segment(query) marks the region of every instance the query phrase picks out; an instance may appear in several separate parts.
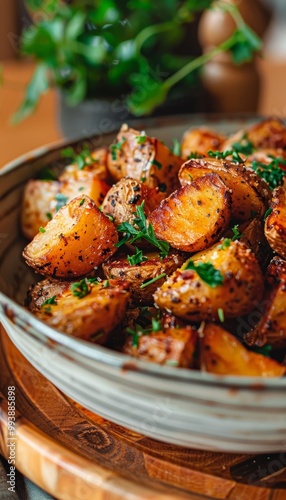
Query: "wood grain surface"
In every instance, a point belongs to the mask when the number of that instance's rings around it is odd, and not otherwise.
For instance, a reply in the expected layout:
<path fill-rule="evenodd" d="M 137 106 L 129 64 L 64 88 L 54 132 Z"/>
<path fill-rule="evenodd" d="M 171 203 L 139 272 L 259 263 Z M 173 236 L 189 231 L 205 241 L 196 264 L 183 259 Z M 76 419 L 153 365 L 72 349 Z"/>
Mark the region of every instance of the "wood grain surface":
<path fill-rule="evenodd" d="M 286 498 L 286 453 L 253 456 L 199 451 L 159 442 L 116 425 L 83 408 L 66 397 L 31 366 L 11 342 L 2 329 L 0 356 L 0 390 L 2 394 L 0 400 L 0 452 L 7 457 L 7 389 L 11 384 L 16 386 L 17 426 L 17 446 L 16 463 L 19 470 L 41 487 L 59 499 L 84 500 L 154 499 L 158 500 L 187 498 L 195 500 L 200 498 L 238 500 L 281 500 Z"/>

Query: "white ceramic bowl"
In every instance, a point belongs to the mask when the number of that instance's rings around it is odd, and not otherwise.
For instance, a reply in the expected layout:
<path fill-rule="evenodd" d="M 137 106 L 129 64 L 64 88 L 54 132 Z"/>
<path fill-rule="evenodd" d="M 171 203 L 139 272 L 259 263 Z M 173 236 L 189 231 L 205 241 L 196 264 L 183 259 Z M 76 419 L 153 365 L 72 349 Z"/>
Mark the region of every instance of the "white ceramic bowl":
<path fill-rule="evenodd" d="M 228 376 L 224 377 L 183 369 L 167 367 L 141 361 L 96 345 L 70 337 L 51 328 L 37 319 L 21 306 L 28 286 L 36 279 L 21 257 L 24 241 L 19 230 L 19 216 L 22 192 L 24 183 L 43 167 L 50 164 L 61 165 L 59 153 L 64 144 L 39 149 L 9 164 L 0 171 L 0 318 L 11 339 L 23 354 L 32 364 L 61 390 L 79 403 L 112 421 L 151 437 L 168 442 L 203 449 L 236 452 L 277 452 L 283 450 L 286 443 L 286 379 L 262 379 Z M 173 137 L 179 138 L 188 127 L 207 123 L 203 117 L 169 118 L 150 120 L 141 124 L 141 128 L 170 144 Z M 208 118 L 208 126 L 230 134 L 243 125 L 244 119 L 222 120 Z M 101 144 L 111 142 L 114 134 L 109 134 L 100 139 Z M 93 139 L 94 145 L 99 145 L 99 137 Z"/>

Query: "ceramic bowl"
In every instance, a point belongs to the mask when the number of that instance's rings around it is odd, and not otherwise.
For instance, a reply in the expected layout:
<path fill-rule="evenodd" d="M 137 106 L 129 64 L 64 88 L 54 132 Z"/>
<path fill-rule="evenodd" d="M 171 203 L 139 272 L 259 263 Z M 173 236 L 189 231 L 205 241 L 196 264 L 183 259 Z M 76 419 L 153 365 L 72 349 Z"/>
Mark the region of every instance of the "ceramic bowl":
<path fill-rule="evenodd" d="M 156 439 L 181 445 L 203 449 L 233 452 L 277 452 L 282 450 L 286 441 L 286 379 L 267 379 L 227 376 L 215 376 L 211 374 L 163 366 L 139 361 L 126 355 L 69 336 L 52 329 L 29 313 L 22 305 L 27 288 L 36 279 L 32 272 L 25 264 L 21 256 L 25 241 L 21 235 L 19 224 L 22 191 L 27 180 L 32 177 L 43 167 L 51 164 L 61 167 L 60 152 L 64 144 L 41 148 L 10 163 L 0 170 L 0 319 L 13 342 L 27 359 L 48 379 L 67 395 L 91 410 L 116 423 Z M 206 124 L 223 132 L 232 133 L 245 124 L 245 119 L 236 120 L 185 116 L 181 118 L 166 118 L 146 121 L 138 126 L 169 144 L 174 137 L 180 138 L 188 127 Z M 114 133 L 91 138 L 95 146 L 112 142 Z"/>

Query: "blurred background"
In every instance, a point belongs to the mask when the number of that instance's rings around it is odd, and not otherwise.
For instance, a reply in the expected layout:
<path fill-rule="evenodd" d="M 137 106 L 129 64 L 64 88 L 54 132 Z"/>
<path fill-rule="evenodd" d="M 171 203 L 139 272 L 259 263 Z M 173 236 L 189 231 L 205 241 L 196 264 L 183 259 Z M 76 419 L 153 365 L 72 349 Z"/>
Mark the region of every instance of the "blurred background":
<path fill-rule="evenodd" d="M 204 67 L 198 78 L 196 72 L 189 74 L 173 87 L 167 96 L 161 96 L 161 82 L 179 70 L 193 57 L 197 57 L 210 51 L 234 30 L 232 22 L 226 17 L 205 9 L 195 14 L 190 22 L 185 11 L 179 14 L 185 17 L 182 23 L 174 29 L 168 25 L 172 19 L 175 2 L 158 0 L 158 9 L 151 7 L 152 3 L 147 0 L 116 2 L 109 0 L 89 2 L 99 6 L 94 16 L 95 25 L 111 32 L 103 40 L 92 31 L 80 36 L 80 43 L 84 44 L 83 49 L 77 44 L 77 59 L 66 50 L 56 55 L 68 61 L 65 68 L 55 69 L 56 89 L 48 89 L 45 79 L 45 68 L 40 70 L 27 98 L 16 118 L 19 123 L 12 126 L 11 119 L 23 102 L 26 88 L 35 70 L 35 55 L 51 59 L 52 55 L 46 52 L 48 44 L 42 32 L 31 32 L 31 26 L 42 21 L 41 12 L 37 7 L 45 2 L 41 0 L 28 0 L 29 10 L 23 0 L 1 0 L 0 13 L 0 62 L 2 70 L 2 87 L 0 91 L 0 140 L 1 152 L 0 165 L 33 148 L 66 137 L 72 137 L 110 130 L 111 124 L 115 129 L 118 122 L 132 119 L 134 109 L 141 106 L 141 97 L 135 96 L 136 78 L 142 83 L 145 77 L 149 101 L 146 109 L 146 95 L 142 111 L 157 115 L 178 113 L 217 112 L 227 113 L 240 112 L 257 112 L 261 114 L 285 116 L 284 80 L 286 75 L 286 0 L 234 0 L 246 22 L 264 41 L 263 58 L 256 57 L 245 64 L 235 65 L 228 54 L 224 53 L 217 56 Z M 136 39 L 136 28 L 140 34 L 144 58 L 131 54 L 135 46 L 123 39 L 121 32 L 112 31 L 116 21 L 122 30 L 129 30 L 131 40 Z M 69 31 L 71 41 L 75 47 L 82 20 L 77 12 Z M 113 44 L 113 67 L 107 78 L 102 70 L 110 49 L 103 44 Z M 130 27 L 123 18 L 115 18 L 121 15 L 127 4 L 133 6 L 135 13 Z M 20 39 L 25 30 L 26 55 L 19 55 Z M 152 56 L 151 73 L 144 73 L 144 59 L 148 61 Z M 154 24 L 160 24 L 159 34 L 149 36 Z M 61 0 L 46 0 L 50 4 L 72 4 Z M 131 105 L 127 104 L 130 88 L 133 92 Z M 150 98 L 157 100 L 156 107 L 151 109 Z M 53 25 L 53 36 L 56 37 L 56 27 Z M 82 0 L 82 11 L 87 3 Z M 195 1 L 190 0 L 189 5 L 196 5 Z M 43 94 L 37 105 L 36 99 Z M 209 2 L 196 2 L 203 5 Z M 75 80 L 73 73 L 77 72 Z"/>

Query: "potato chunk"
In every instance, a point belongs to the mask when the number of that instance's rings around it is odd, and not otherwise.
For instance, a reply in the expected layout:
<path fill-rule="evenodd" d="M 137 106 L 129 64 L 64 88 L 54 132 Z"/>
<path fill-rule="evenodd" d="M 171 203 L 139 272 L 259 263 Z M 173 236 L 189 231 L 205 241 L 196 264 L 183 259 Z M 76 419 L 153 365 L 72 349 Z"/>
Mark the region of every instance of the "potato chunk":
<path fill-rule="evenodd" d="M 154 294 L 155 302 L 158 306 L 184 319 L 197 321 L 206 320 L 219 320 L 219 310 L 222 310 L 225 318 L 234 318 L 248 313 L 253 309 L 257 301 L 261 300 L 263 293 L 264 283 L 262 274 L 257 261 L 250 249 L 238 241 L 230 242 L 229 247 L 224 247 L 221 243 L 205 251 L 193 256 L 191 260 L 197 265 L 202 264 L 211 264 L 213 269 L 220 273 L 222 283 L 211 283 L 211 285 L 200 276 L 196 270 L 188 269 L 188 261 L 168 279 Z"/>
<path fill-rule="evenodd" d="M 285 367 L 276 361 L 263 355 L 248 351 L 234 336 L 226 331 L 220 326 L 213 324 L 208 324 L 204 329 L 202 336 L 200 345 L 201 351 L 201 369 L 215 374 L 224 375 L 254 376 L 261 377 L 282 377 L 285 373 Z"/>
<path fill-rule="evenodd" d="M 62 182 L 60 192 L 62 194 L 67 198 L 67 202 L 81 195 L 86 195 L 94 201 L 97 206 L 101 205 L 110 187 L 105 181 L 98 179 L 96 175 L 90 172 L 79 169 L 69 173 Z"/>
<path fill-rule="evenodd" d="M 21 214 L 21 226 L 23 234 L 27 239 L 32 240 L 39 231 L 39 227 L 45 227 L 51 218 L 54 212 L 52 205 L 55 200 L 55 196 L 59 193 L 60 187 L 60 183 L 56 181 L 30 180 L 26 185 L 24 191 Z"/>
<path fill-rule="evenodd" d="M 156 208 L 165 196 L 164 194 L 159 192 L 158 188 L 152 188 L 145 184 L 137 180 L 129 178 L 122 179 L 110 188 L 102 204 L 102 212 L 108 216 L 113 217 L 115 226 L 127 221 L 131 223 L 133 222 L 134 216 L 137 206 L 142 204 L 144 200 L 144 211 L 146 215 Z"/>
<path fill-rule="evenodd" d="M 149 186 L 153 188 L 157 187 L 168 195 L 179 186 L 178 177 L 178 172 L 183 160 L 175 155 L 162 143 L 158 140 L 144 135 L 143 140 L 140 132 L 130 128 L 126 125 L 123 125 L 116 139 L 116 144 L 111 145 L 111 150 L 108 157 L 108 168 L 114 180 L 117 181 L 124 177 L 130 177 L 145 183 Z"/>
<path fill-rule="evenodd" d="M 151 213 L 149 220 L 153 227 L 157 238 L 168 242 L 173 247 L 180 250 L 188 252 L 193 252 L 201 250 L 208 247 L 218 239 L 227 226 L 230 220 L 231 206 L 231 196 L 229 191 L 218 175 L 214 174 L 210 174 L 204 176 L 172 193 L 167 199 L 163 200 L 158 208 Z"/>
<path fill-rule="evenodd" d="M 227 187 L 232 191 L 232 218 L 236 221 L 246 221 L 252 218 L 255 212 L 259 218 L 263 215 L 267 207 L 270 196 L 270 192 L 266 182 L 258 177 L 252 169 L 246 169 L 243 165 L 230 162 L 226 160 L 214 159 L 192 159 L 183 164 L 180 170 L 179 175 L 180 182 L 184 186 L 191 183 L 201 177 L 212 172 L 218 174 Z"/>
<path fill-rule="evenodd" d="M 208 156 L 208 151 L 220 151 L 222 146 L 226 139 L 225 135 L 218 134 L 218 133 L 207 128 L 197 128 L 188 130 L 184 135 L 181 144 L 181 153 L 183 158 L 187 159 L 191 153 L 195 153 L 204 156 Z"/>
<path fill-rule="evenodd" d="M 267 216 L 265 223 L 265 235 L 271 248 L 281 256 L 286 259 L 286 191 L 284 187 L 279 187 L 274 190 L 270 207 L 272 208 L 272 212 Z"/>
<path fill-rule="evenodd" d="M 167 364 L 178 367 L 191 368 L 194 366 L 194 357 L 196 345 L 197 333 L 192 327 L 188 326 L 177 329 L 178 328 L 168 328 L 164 331 L 152 332 L 150 334 L 139 336 L 138 346 L 132 344 L 133 340 L 129 336 L 123 348 L 123 352 L 136 357 L 142 360 L 154 362 L 162 365 Z"/>
<path fill-rule="evenodd" d="M 97 284 L 93 281 L 88 279 L 84 279 L 79 282 L 56 282 L 56 280 L 45 280 L 35 286 L 30 295 L 29 309 L 40 319 L 49 325 L 64 333 L 87 340 L 91 340 L 101 344 L 106 341 L 109 333 L 121 322 L 124 317 L 128 301 L 130 296 L 128 282 L 117 280 L 104 281 Z M 53 303 L 48 303 L 41 300 L 46 296 Z M 45 291 L 40 300 L 41 288 Z"/>
<path fill-rule="evenodd" d="M 286 149 L 286 128 L 283 122 L 276 117 L 270 117 L 251 126 L 247 129 L 241 130 L 227 139 L 223 146 L 224 151 L 231 149 L 234 143 L 244 141 L 249 141 L 255 149 L 279 149 L 277 148 Z"/>
<path fill-rule="evenodd" d="M 86 163 L 83 167 L 79 169 L 78 164 L 74 163 L 67 166 L 62 174 L 59 179 L 62 182 L 69 180 L 70 175 L 81 170 L 83 172 L 88 173 L 92 176 L 107 183 L 111 181 L 110 175 L 107 169 L 107 165 L 108 147 L 101 147 L 103 148 L 98 148 L 91 152 L 88 158 L 86 158 Z"/>
<path fill-rule="evenodd" d="M 263 314 L 255 329 L 246 335 L 246 342 L 250 345 L 262 346 L 266 344 L 269 344 L 276 348 L 285 347 L 286 345 L 286 261 L 278 257 L 274 257 L 271 262 L 267 270 L 267 281 L 270 288 L 262 304 L 263 306 Z"/>
<path fill-rule="evenodd" d="M 39 232 L 24 250 L 23 255 L 28 265 L 32 267 L 42 275 L 64 278 L 71 278 L 88 274 L 116 251 L 114 245 L 119 239 L 114 225 L 96 206 L 94 202 L 88 197 L 84 195 L 82 197 L 74 198 L 71 202 L 60 209 L 55 216 L 47 225 L 44 232 Z"/>
<path fill-rule="evenodd" d="M 133 303 L 143 305 L 149 305 L 153 303 L 153 294 L 156 290 L 166 279 L 166 277 L 173 273 L 176 269 L 182 265 L 187 256 L 174 251 L 169 253 L 170 254 L 161 260 L 157 252 L 144 252 L 144 256 L 148 259 L 139 264 L 133 265 L 129 263 L 125 254 L 119 254 L 102 265 L 106 278 L 125 279 L 131 282 L 131 297 Z M 166 274 L 161 279 L 156 281 L 145 287 L 141 288 L 143 284 L 161 275 L 162 274 Z"/>

